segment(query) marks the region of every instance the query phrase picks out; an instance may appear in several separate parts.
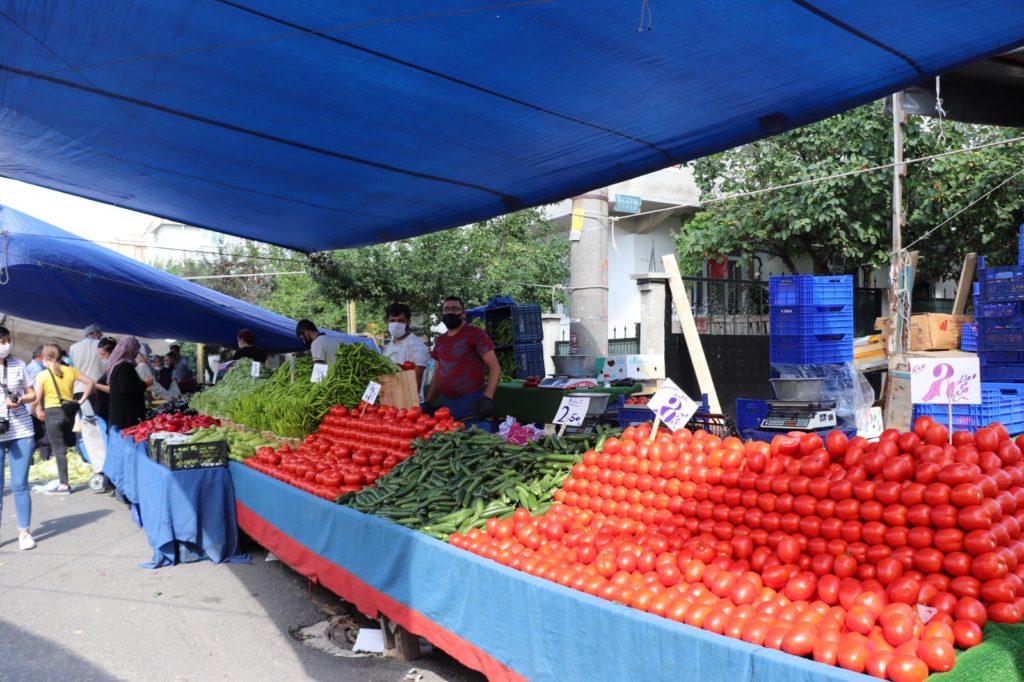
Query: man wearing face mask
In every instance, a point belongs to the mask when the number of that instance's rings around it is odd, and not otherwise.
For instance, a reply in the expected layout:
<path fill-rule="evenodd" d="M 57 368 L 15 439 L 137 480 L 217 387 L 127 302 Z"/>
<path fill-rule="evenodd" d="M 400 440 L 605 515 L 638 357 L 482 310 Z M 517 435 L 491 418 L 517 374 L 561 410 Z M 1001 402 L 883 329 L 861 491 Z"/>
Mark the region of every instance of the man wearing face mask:
<path fill-rule="evenodd" d="M 394 303 L 386 307 L 386 319 L 390 336 L 390 341 L 383 350 L 383 355 L 400 367 L 407 362 L 414 363 L 418 390 L 421 386 L 425 370 L 429 360 L 429 352 L 420 338 L 411 332 L 411 309 L 406 304 Z"/>
<path fill-rule="evenodd" d="M 296 333 L 297 337 L 310 349 L 314 363 L 334 364 L 339 342 L 331 337 L 321 333 L 316 325 L 308 319 L 304 319 L 297 322 Z"/>
<path fill-rule="evenodd" d="M 429 405 L 439 394 L 442 399 L 442 404 L 450 409 L 453 418 L 458 419 L 465 417 L 488 417 L 493 415 L 493 400 L 500 378 L 500 366 L 491 340 L 484 330 L 466 323 L 465 308 L 462 298 L 450 297 L 443 302 L 442 321 L 448 331 L 437 339 L 431 355 L 437 362 L 436 370 L 424 400 Z"/>
<path fill-rule="evenodd" d="M 100 326 L 96 324 L 91 324 L 83 330 L 84 338 L 70 347 L 68 353 L 72 365 L 82 374 L 87 376 L 95 381 L 101 378 L 106 370 L 102 363 L 102 359 L 99 352 L 99 343 L 103 336 Z M 75 400 L 79 400 L 85 389 L 85 384 L 80 381 L 76 381 L 73 388 L 73 396 Z M 90 400 L 87 405 L 83 406 L 82 417 L 90 418 L 94 416 L 93 404 Z"/>

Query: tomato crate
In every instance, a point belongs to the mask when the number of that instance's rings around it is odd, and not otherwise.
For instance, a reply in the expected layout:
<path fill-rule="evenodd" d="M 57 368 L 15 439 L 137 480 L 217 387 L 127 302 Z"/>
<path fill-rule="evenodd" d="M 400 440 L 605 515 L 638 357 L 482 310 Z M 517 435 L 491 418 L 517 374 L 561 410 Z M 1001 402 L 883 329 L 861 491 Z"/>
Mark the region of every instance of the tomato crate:
<path fill-rule="evenodd" d="M 979 295 L 984 303 L 1016 301 L 1024 301 L 1024 265 L 1016 265 L 978 269 Z"/>
<path fill-rule="evenodd" d="M 619 395 L 616 410 L 617 420 L 621 429 L 627 426 L 651 422 L 653 421 L 655 416 L 653 411 L 645 405 L 629 405 L 625 404 L 626 396 Z"/>
<path fill-rule="evenodd" d="M 731 417 L 727 415 L 697 412 L 690 420 L 685 427 L 693 432 L 701 430 L 724 439 L 730 436 L 738 437 L 739 433 Z"/>
<path fill-rule="evenodd" d="M 217 441 L 193 443 L 164 444 L 162 440 L 157 440 L 155 445 L 156 453 L 153 459 L 158 463 L 173 471 L 197 469 L 228 466 L 228 443 L 224 441 Z"/>
<path fill-rule="evenodd" d="M 1017 318 L 980 318 L 977 322 L 978 329 L 977 348 L 980 352 L 995 351 L 1008 351 L 1019 352 L 1024 351 L 1024 320 Z"/>
<path fill-rule="evenodd" d="M 485 311 L 486 330 L 493 336 L 493 330 L 500 323 L 509 318 L 512 322 L 512 343 L 520 343 L 539 342 L 543 340 L 542 311 L 539 305 L 526 304 L 492 308 Z"/>
<path fill-rule="evenodd" d="M 977 350 L 977 324 L 962 324 L 961 341 L 961 350 L 973 352 Z"/>
<path fill-rule="evenodd" d="M 515 375 L 518 380 L 533 376 L 545 376 L 544 352 L 542 342 L 534 343 L 514 343 L 512 349 L 515 366 Z"/>
<path fill-rule="evenodd" d="M 852 334 L 854 330 L 852 305 L 840 305 L 771 306 L 769 318 L 770 333 L 780 335 L 829 334 Z"/>
<path fill-rule="evenodd" d="M 806 365 L 846 363 L 853 361 L 853 333 L 839 334 L 777 335 L 770 336 L 770 363 L 775 364 L 791 364 Z"/>
<path fill-rule="evenodd" d="M 840 305 L 845 306 L 853 304 L 853 279 L 851 275 L 817 277 L 810 275 L 772 276 L 769 281 L 769 302 L 771 306 L 799 306 L 803 305 L 822 306 Z"/>
<path fill-rule="evenodd" d="M 975 430 L 995 422 L 1000 422 L 1013 434 L 1024 432 L 1024 384 L 1002 383 L 988 383 L 982 382 L 982 403 L 978 405 L 952 405 L 953 430 Z M 949 426 L 948 406 L 940 404 L 915 404 L 913 410 L 913 421 L 920 416 L 928 416 L 941 424 Z"/>
<path fill-rule="evenodd" d="M 737 398 L 735 402 L 736 416 L 736 426 L 740 432 L 758 428 L 768 411 L 768 401 L 763 399 L 753 399 Z"/>

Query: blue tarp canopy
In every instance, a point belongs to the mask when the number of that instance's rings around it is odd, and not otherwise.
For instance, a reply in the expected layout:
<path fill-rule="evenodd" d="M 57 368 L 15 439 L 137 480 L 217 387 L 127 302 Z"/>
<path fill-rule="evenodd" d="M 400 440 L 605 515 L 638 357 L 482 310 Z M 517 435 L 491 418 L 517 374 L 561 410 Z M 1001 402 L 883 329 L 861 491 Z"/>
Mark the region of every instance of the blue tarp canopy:
<path fill-rule="evenodd" d="M 557 200 L 808 123 L 1024 43 L 1024 3 L 1001 0 L 723 0 L 703 2 L 642 2 L 638 0 L 461 0 L 368 2 L 247 0 L 0 0 L 0 175 L 216 230 L 309 251 L 395 240 Z"/>
<path fill-rule="evenodd" d="M 188 281 L 116 253 L 9 207 L 0 206 L 0 312 L 40 322 L 82 328 L 96 322 L 105 330 L 152 338 L 170 338 L 235 347 L 237 330 L 248 327 L 254 331 L 259 346 L 271 351 L 293 351 L 303 349 L 295 334 L 295 321 Z M 359 342 L 377 350 L 371 339 L 331 333 L 346 343 Z"/>

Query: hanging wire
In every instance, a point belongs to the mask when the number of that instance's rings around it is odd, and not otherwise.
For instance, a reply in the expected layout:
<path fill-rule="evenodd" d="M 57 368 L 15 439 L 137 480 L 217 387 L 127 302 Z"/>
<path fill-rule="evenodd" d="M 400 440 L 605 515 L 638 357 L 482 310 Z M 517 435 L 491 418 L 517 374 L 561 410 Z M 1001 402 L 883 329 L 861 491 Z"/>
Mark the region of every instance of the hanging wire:
<path fill-rule="evenodd" d="M 650 4 L 650 0 L 642 0 L 639 25 L 638 26 L 638 32 L 651 31 L 653 27 L 653 17 Z M 645 18 L 646 20 L 646 29 L 645 30 Z"/>
<path fill-rule="evenodd" d="M 937 76 L 935 80 L 935 109 L 938 116 L 939 133 L 938 136 L 940 141 L 945 141 L 945 136 L 943 124 L 946 113 L 943 107 L 943 100 L 941 96 L 941 77 Z"/>
<path fill-rule="evenodd" d="M 0 240 L 3 240 L 0 244 L 0 286 L 8 284 L 10 280 L 8 265 L 8 241 L 9 233 L 6 229 L 0 232 Z"/>

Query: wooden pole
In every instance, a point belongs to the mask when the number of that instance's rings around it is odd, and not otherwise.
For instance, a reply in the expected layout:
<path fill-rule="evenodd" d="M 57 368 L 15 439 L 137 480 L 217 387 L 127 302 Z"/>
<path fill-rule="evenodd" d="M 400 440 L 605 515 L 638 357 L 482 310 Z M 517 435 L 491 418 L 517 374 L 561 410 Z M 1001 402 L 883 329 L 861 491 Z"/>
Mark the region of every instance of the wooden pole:
<path fill-rule="evenodd" d="M 977 262 L 977 254 L 973 252 L 966 254 L 956 292 L 952 313 L 954 315 L 963 315 L 966 308 L 967 301 L 970 295 Z"/>
<path fill-rule="evenodd" d="M 679 315 L 680 323 L 687 347 L 695 372 L 701 392 L 708 395 L 709 408 L 713 413 L 722 414 L 721 407 L 692 312 L 674 254 L 665 254 L 662 258 L 665 271 L 669 276 L 669 282 L 671 293 Z"/>

